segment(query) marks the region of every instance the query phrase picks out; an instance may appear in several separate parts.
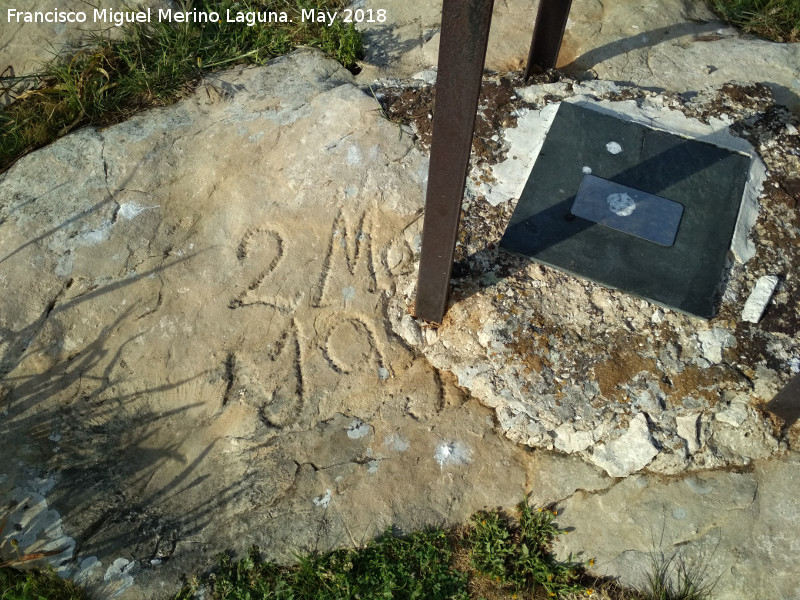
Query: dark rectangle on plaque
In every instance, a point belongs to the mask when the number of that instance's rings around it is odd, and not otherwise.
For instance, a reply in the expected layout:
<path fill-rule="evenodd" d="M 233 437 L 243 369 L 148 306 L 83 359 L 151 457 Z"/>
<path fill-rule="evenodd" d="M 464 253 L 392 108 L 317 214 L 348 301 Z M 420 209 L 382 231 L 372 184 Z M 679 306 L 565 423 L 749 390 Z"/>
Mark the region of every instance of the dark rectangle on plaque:
<path fill-rule="evenodd" d="M 684 208 L 680 203 L 588 174 L 583 178 L 571 210 L 574 215 L 663 246 L 672 246 L 677 234 Z"/>

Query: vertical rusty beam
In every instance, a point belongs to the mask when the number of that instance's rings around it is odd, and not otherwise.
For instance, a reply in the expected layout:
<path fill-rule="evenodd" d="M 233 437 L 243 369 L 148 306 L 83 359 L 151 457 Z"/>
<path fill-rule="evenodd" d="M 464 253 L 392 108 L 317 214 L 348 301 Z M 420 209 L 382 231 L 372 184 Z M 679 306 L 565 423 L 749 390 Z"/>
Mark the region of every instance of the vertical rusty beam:
<path fill-rule="evenodd" d="M 766 409 L 782 419 L 784 421 L 783 428 L 784 431 L 790 427 L 800 416 L 800 374 L 797 374 L 781 392 L 780 392 L 767 404 Z"/>
<path fill-rule="evenodd" d="M 572 0 L 540 0 L 525 75 L 526 80 L 531 75 L 535 64 L 545 70 L 555 68 L 560 48 L 567 23 Z"/>
<path fill-rule="evenodd" d="M 446 309 L 461 207 L 467 172 L 494 0 L 444 0 L 443 4 L 431 154 L 423 227 L 421 256 L 416 301 L 416 316 L 432 322 L 441 322 Z"/>

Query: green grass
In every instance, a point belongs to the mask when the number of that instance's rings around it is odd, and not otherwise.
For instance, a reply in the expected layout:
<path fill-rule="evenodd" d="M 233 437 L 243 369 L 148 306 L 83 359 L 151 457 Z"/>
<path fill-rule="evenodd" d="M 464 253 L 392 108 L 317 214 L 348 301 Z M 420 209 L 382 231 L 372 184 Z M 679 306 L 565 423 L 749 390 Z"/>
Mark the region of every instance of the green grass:
<path fill-rule="evenodd" d="M 556 511 L 531 508 L 526 497 L 512 516 L 498 510 L 484 510 L 473 515 L 467 525 L 448 529 L 430 529 L 399 537 L 390 530 L 364 548 L 339 550 L 328 553 L 298 556 L 296 564 L 287 566 L 265 561 L 256 547 L 238 561 L 223 553 L 209 574 L 193 577 L 181 591 L 168 600 L 192 600 L 201 589 L 206 600 L 369 600 L 381 598 L 403 600 L 538 600 L 592 598 L 599 600 L 711 600 L 713 583 L 709 585 L 706 570 L 692 568 L 678 556 L 654 552 L 651 556 L 647 589 L 640 591 L 621 588 L 612 581 L 595 580 L 584 572 L 585 563 L 557 560 L 550 551 L 553 540 L 567 533 L 555 526 Z M 76 585 L 58 578 L 52 571 L 23 573 L 3 566 L 0 570 L 0 600 L 86 600 L 86 596 Z M 25 563 L 30 556 L 11 561 Z"/>
<path fill-rule="evenodd" d="M 222 555 L 213 574 L 195 581 L 181 592 L 174 600 L 189 600 L 197 589 L 204 588 L 207 600 L 253 600 L 257 598 L 335 600 L 380 598 L 434 600 L 467 600 L 471 598 L 515 598 L 519 594 L 540 594 L 536 597 L 572 597 L 575 593 L 584 594 L 589 590 L 580 583 L 586 579 L 579 563 L 558 561 L 548 552 L 555 535 L 564 534 L 551 523 L 555 515 L 552 511 L 531 509 L 525 501 L 519 504 L 517 519 L 496 511 L 483 511 L 473 516 L 469 526 L 450 530 L 437 529 L 413 533 L 406 537 L 397 537 L 389 531 L 363 549 L 340 550 L 327 554 L 300 557 L 297 565 L 285 567 L 262 561 L 256 548 L 244 559 L 235 562 L 227 555 Z"/>
<path fill-rule="evenodd" d="M 737 26 L 750 33 L 778 42 L 800 42 L 800 0 L 708 0 L 712 8 L 725 20 Z"/>
<path fill-rule="evenodd" d="M 667 556 L 659 552 L 654 552 L 651 556 L 651 567 L 647 577 L 648 581 L 647 588 L 643 595 L 645 600 L 711 600 L 715 581 L 709 581 L 705 568 L 690 568 L 682 558 L 676 555 Z"/>
<path fill-rule="evenodd" d="M 46 571 L 42 572 L 31 572 L 25 573 L 3 566 L 0 570 L 0 600 L 88 600 L 85 592 L 72 582 L 59 578 L 55 573 Z"/>
<path fill-rule="evenodd" d="M 517 592 L 533 590 L 540 588 L 550 596 L 579 593 L 586 589 L 581 583 L 583 573 L 580 565 L 570 560 L 563 562 L 557 561 L 549 551 L 550 544 L 558 536 L 567 533 L 557 529 L 552 522 L 557 513 L 542 509 L 533 509 L 526 500 L 517 505 L 518 515 L 516 523 L 507 516 L 497 511 L 485 511 L 478 513 L 471 518 L 472 527 L 468 536 L 470 542 L 472 566 L 481 574 L 492 578 Z"/>
<path fill-rule="evenodd" d="M 257 550 L 253 549 L 247 558 L 233 562 L 226 554 L 220 557 L 215 573 L 201 581 L 208 599 L 247 600 L 258 598 L 291 599 L 312 598 L 319 600 L 370 598 L 422 599 L 439 600 L 468 598 L 466 591 L 466 575 L 449 567 L 454 548 L 443 530 L 431 530 L 412 534 L 406 538 L 395 537 L 389 532 L 362 550 L 341 550 L 323 555 L 309 555 L 300 558 L 297 566 L 281 567 L 261 560 Z M 196 584 L 179 593 L 176 599 L 189 600 L 193 595 Z"/>
<path fill-rule="evenodd" d="M 88 124 L 105 125 L 117 122 L 144 108 L 170 104 L 187 94 L 208 72 L 241 63 L 260 64 L 300 46 L 316 47 L 349 68 L 354 68 L 362 53 L 362 39 L 351 23 L 346 25 L 337 19 L 331 26 L 311 22 L 301 23 L 301 9 L 337 10 L 346 4 L 346 0 L 316 0 L 312 2 L 278 0 L 197 0 L 192 6 L 206 12 L 214 10 L 224 16 L 218 23 L 165 23 L 137 24 L 126 27 L 122 40 L 96 39 L 91 47 L 67 59 L 58 60 L 45 67 L 41 73 L 27 79 L 35 87 L 19 96 L 15 102 L 0 111 L 0 173 L 24 154 L 48 143 L 77 127 Z M 224 22 L 225 10 L 235 6 L 236 11 L 286 11 L 293 23 L 258 23 L 253 26 Z M 26 83 L 19 78 L 3 77 L 1 81 L 6 88 Z"/>

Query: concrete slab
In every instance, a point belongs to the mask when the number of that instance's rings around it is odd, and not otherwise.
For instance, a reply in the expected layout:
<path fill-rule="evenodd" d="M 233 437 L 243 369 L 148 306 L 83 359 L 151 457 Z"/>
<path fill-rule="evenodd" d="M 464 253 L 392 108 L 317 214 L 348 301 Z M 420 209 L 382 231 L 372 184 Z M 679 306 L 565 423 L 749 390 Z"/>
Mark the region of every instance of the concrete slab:
<path fill-rule="evenodd" d="M 509 251 L 695 316 L 711 318 L 720 297 L 724 263 L 730 245 L 750 166 L 750 157 L 711 145 L 654 130 L 592 110 L 591 105 L 561 104 L 500 245 Z M 664 196 L 686 208 L 673 245 L 665 246 L 575 216 L 571 210 L 586 173 L 651 194 Z"/>

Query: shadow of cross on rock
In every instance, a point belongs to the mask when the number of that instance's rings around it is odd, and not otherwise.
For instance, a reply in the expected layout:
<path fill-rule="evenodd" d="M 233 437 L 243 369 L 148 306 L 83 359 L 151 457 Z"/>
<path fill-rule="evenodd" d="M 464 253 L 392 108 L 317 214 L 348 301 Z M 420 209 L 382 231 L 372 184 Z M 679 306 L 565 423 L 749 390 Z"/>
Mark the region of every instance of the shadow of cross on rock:
<path fill-rule="evenodd" d="M 413 251 L 426 171 L 425 158 L 381 114 L 373 99 L 357 88 L 349 72 L 311 52 L 300 52 L 271 63 L 270 68 L 223 73 L 218 80 L 242 92 L 222 100 L 200 91 L 177 105 L 147 112 L 106 130 L 82 129 L 19 161 L 0 180 L 0 270 L 5 285 L 20 292 L 0 297 L 3 433 L 19 463 L 0 483 L 0 493 L 29 489 L 30 474 L 42 470 L 56 474 L 47 498 L 65 517 L 76 543 L 63 559 L 65 569 L 72 558 L 98 558 L 108 570 L 122 544 L 137 561 L 163 561 L 179 541 L 199 536 L 220 503 L 241 509 L 272 506 L 291 485 L 299 467 L 289 456 L 266 456 L 258 468 L 239 458 L 286 431 L 305 431 L 342 414 L 368 418 L 403 390 L 402 375 L 412 362 L 412 353 L 393 336 L 384 310 L 397 274 L 413 272 Z"/>
<path fill-rule="evenodd" d="M 176 105 L 157 115 L 143 115 L 103 132 L 88 131 L 28 159 L 63 171 L 63 180 L 80 177 L 79 171 L 103 169 L 104 181 L 85 190 L 77 180 L 62 193 L 110 200 L 110 215 L 100 224 L 54 218 L 54 228 L 20 231 L 20 244 L 6 252 L 10 263 L 28 258 L 20 249 L 41 248 L 56 258 L 50 268 L 55 282 L 69 278 L 78 296 L 108 286 L 122 276 L 130 284 L 121 305 L 131 307 L 135 287 L 148 310 L 134 311 L 136 346 L 147 349 L 138 354 L 123 348 L 119 363 L 162 362 L 168 373 L 220 373 L 224 390 L 218 410 L 240 400 L 257 410 L 264 423 L 280 427 L 299 422 L 309 402 L 314 406 L 307 415 L 331 414 L 342 408 L 340 399 L 362 386 L 373 388 L 390 379 L 410 356 L 400 345 L 392 344 L 382 308 L 391 290 L 391 270 L 410 269 L 410 237 L 402 232 L 417 218 L 423 159 L 411 150 L 411 141 L 382 135 L 393 127 L 380 119 L 372 101 L 354 86 L 338 85 L 350 79 L 343 71 L 320 74 L 311 67 L 308 78 L 319 82 L 321 89 L 305 91 L 305 104 L 298 104 L 292 85 L 283 85 L 280 92 L 249 74 L 236 84 L 248 88 L 250 101 L 243 94 L 227 102 L 207 104 L 199 93 L 194 102 Z M 4 227 L 11 230 L 50 203 L 62 202 L 54 191 L 65 182 L 39 180 L 42 194 L 33 204 L 17 179 L 27 166 L 22 164 L 6 178 L 5 185 L 16 198 Z M 64 328 L 63 352 L 76 352 L 89 336 L 51 299 Z M 69 145 L 89 147 L 88 166 L 68 168 Z M 245 161 L 233 156 L 224 144 L 248 144 Z M 102 295 L 81 304 L 80 311 L 100 314 L 92 304 L 106 302 Z M 192 174 L 182 167 L 194 160 L 215 164 Z M 154 156 L 161 152 L 168 154 L 165 165 Z M 70 247 L 61 238 L 80 240 Z M 174 266 L 158 271 L 172 259 Z M 285 72 L 288 79 L 303 77 Z"/>

